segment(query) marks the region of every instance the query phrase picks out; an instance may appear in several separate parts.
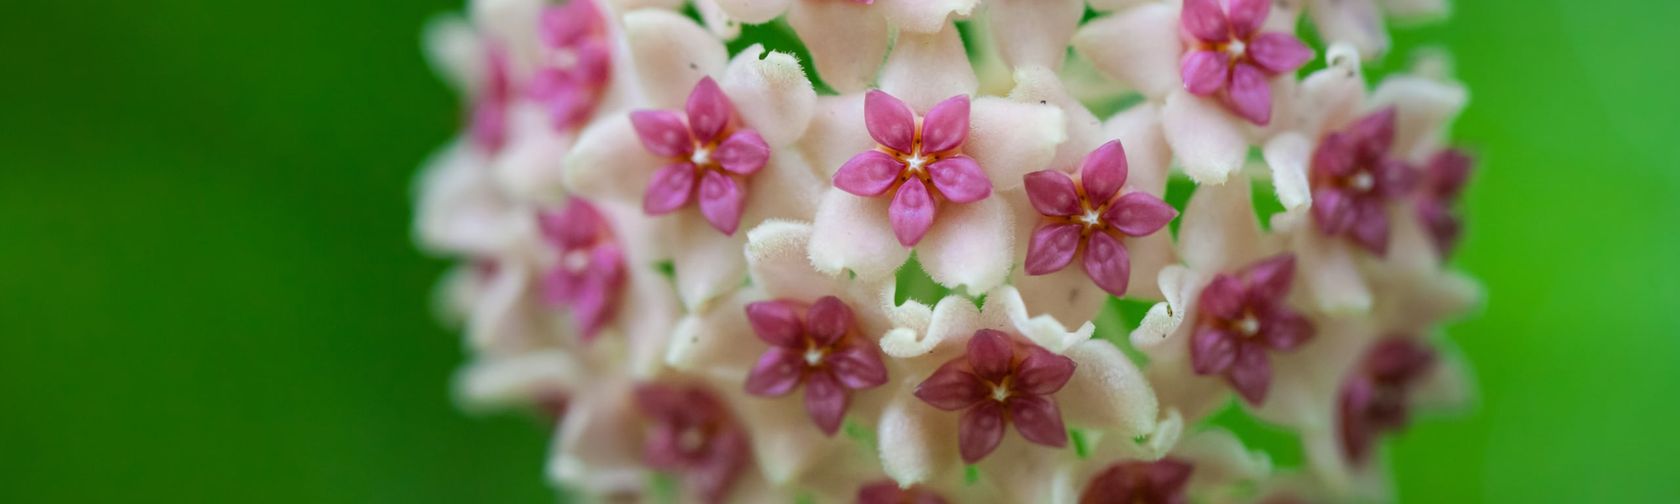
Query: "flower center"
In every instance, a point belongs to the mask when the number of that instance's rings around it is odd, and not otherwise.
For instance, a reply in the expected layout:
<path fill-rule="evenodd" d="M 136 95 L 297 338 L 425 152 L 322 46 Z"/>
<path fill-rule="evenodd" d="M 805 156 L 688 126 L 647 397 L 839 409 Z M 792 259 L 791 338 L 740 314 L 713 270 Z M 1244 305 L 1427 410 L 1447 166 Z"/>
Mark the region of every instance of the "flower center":
<path fill-rule="evenodd" d="M 1245 313 L 1242 318 L 1236 322 L 1235 327 L 1244 337 L 1251 337 L 1256 335 L 1260 329 L 1260 322 L 1250 313 Z"/>
<path fill-rule="evenodd" d="M 826 353 L 824 350 L 813 345 L 807 349 L 804 355 L 804 359 L 808 366 L 815 367 L 821 363 Z"/>
<path fill-rule="evenodd" d="M 1087 209 L 1082 215 L 1077 218 L 1078 222 L 1082 224 L 1087 228 L 1093 228 L 1101 225 L 1101 218 L 1099 212 L 1094 209 Z"/>
<path fill-rule="evenodd" d="M 710 149 L 704 146 L 696 146 L 691 156 L 690 162 L 699 167 L 706 167 L 711 161 L 710 156 L 711 154 Z"/>
<path fill-rule="evenodd" d="M 1365 192 L 1370 191 L 1374 186 L 1374 177 L 1367 171 L 1358 171 L 1350 177 L 1348 182 L 1350 187 L 1356 191 Z"/>
<path fill-rule="evenodd" d="M 561 258 L 561 267 L 570 272 L 581 272 L 588 266 L 589 260 L 589 255 L 585 250 L 579 249 L 574 249 L 564 253 Z"/>
<path fill-rule="evenodd" d="M 549 60 L 552 65 L 558 69 L 563 70 L 570 70 L 577 66 L 579 59 L 577 53 L 570 48 L 554 48 Z"/>
<path fill-rule="evenodd" d="M 909 171 L 914 174 L 919 174 L 924 171 L 924 167 L 929 161 L 927 158 L 918 153 L 905 160 Z"/>
<path fill-rule="evenodd" d="M 992 384 L 991 396 L 993 400 L 1001 403 L 1007 400 L 1010 395 L 1010 391 L 1005 383 Z"/>
<path fill-rule="evenodd" d="M 1246 45 L 1243 41 L 1232 39 L 1225 47 L 1225 51 L 1232 60 L 1241 59 L 1246 53 Z"/>
<path fill-rule="evenodd" d="M 703 448 L 706 440 L 706 434 L 698 426 L 692 426 L 682 430 L 678 438 L 678 446 L 681 451 L 687 453 L 693 453 L 698 451 Z"/>

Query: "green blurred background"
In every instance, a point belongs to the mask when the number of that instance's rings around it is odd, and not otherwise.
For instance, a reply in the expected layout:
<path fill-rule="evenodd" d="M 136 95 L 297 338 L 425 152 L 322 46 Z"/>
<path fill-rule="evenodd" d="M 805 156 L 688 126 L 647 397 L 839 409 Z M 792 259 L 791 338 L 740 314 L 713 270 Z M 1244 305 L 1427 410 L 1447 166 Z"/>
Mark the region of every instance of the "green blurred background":
<path fill-rule="evenodd" d="M 428 15 L 458 7 L 444 0 L 238 2 L 157 0 L 146 2 L 17 2 L 0 15 L 0 383 L 0 502 L 540 502 L 552 499 L 540 476 L 549 432 L 539 421 L 516 415 L 476 418 L 458 413 L 449 396 L 449 377 L 463 357 L 458 342 L 428 314 L 428 291 L 446 264 L 417 254 L 409 236 L 410 184 L 418 162 L 455 130 L 456 103 L 422 63 L 417 34 Z M 1475 365 L 1482 401 L 1467 418 L 1418 424 L 1393 444 L 1402 495 L 1409 502 L 1680 502 L 1674 454 L 1680 441 L 1680 219 L 1680 99 L 1676 2 L 1465 1 L 1449 25 L 1399 31 L 1401 48 L 1433 42 L 1452 46 L 1474 99 L 1456 134 L 1483 157 L 1467 208 L 1473 226 L 1458 263 L 1483 278 L 1491 295 L 1484 314 L 1450 331 Z"/>

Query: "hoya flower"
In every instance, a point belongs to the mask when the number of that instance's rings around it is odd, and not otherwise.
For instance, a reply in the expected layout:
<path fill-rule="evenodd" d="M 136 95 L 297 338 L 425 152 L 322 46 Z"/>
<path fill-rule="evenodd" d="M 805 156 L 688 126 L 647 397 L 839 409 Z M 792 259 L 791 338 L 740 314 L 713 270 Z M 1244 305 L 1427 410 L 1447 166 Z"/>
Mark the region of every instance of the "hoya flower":
<path fill-rule="evenodd" d="M 543 278 L 544 297 L 550 304 L 568 307 L 581 339 L 586 343 L 594 339 L 605 324 L 617 315 L 627 281 L 627 268 L 625 255 L 605 218 L 592 204 L 581 198 L 572 198 L 562 211 L 539 213 L 538 222 L 543 238 L 557 251 L 558 263 Z"/>
<path fill-rule="evenodd" d="M 1274 7 L 1270 0 L 1188 0 L 1180 6 L 1172 3 L 1144 2 L 1093 21 L 1080 28 L 1073 38 L 1073 47 L 1101 73 L 1128 86 L 1159 105 L 1165 137 L 1186 173 L 1200 184 L 1220 184 L 1243 166 L 1250 144 L 1260 143 L 1277 128 L 1269 127 L 1274 113 L 1292 103 L 1287 98 L 1296 83 L 1292 72 L 1311 59 L 1312 53 L 1293 36 L 1294 14 Z"/>
<path fill-rule="evenodd" d="M 980 4 L 979 0 L 922 1 L 918 0 L 703 0 L 698 3 L 703 17 L 708 15 L 725 17 L 727 21 L 708 21 L 720 25 L 736 22 L 751 24 L 766 23 L 785 13 L 787 22 L 812 54 L 816 72 L 830 87 L 843 92 L 859 92 L 872 81 L 891 41 L 890 26 L 904 33 L 926 34 L 940 32 L 952 18 L 967 17 Z"/>
<path fill-rule="evenodd" d="M 1313 335 L 1312 323 L 1286 303 L 1295 275 L 1295 258 L 1285 253 L 1248 266 L 1238 274 L 1219 274 L 1201 291 L 1198 302 L 1200 310 L 1192 336 L 1190 351 L 1193 369 L 1199 374 L 1220 374 L 1250 404 L 1258 405 L 1264 402 L 1271 381 L 1272 369 L 1268 355 L 1272 352 L 1287 352 L 1307 342 Z"/>
<path fill-rule="evenodd" d="M 1382 255 L 1387 252 L 1389 236 L 1388 205 L 1409 191 L 1414 169 L 1403 161 L 1392 157 L 1391 150 L 1394 142 L 1396 109 L 1386 108 L 1363 117 L 1342 131 L 1329 134 L 1320 141 L 1312 159 L 1310 179 L 1313 190 L 1312 218 L 1317 230 L 1327 236 L 1345 236 L 1355 244 L 1373 254 Z"/>
<path fill-rule="evenodd" d="M 1386 18 L 1393 18 L 1403 22 L 1426 20 L 1444 16 L 1449 9 L 1448 0 L 1306 0 L 1305 10 L 1325 40 L 1349 43 L 1358 49 L 1361 58 L 1368 60 L 1373 59 L 1385 53 L 1390 45 Z"/>
<path fill-rule="evenodd" d="M 1455 149 L 1446 149 L 1433 156 L 1423 168 L 1422 180 L 1417 189 L 1416 213 L 1425 224 L 1438 254 L 1443 258 L 1450 255 L 1462 235 L 1463 226 L 1462 219 L 1454 213 L 1454 206 L 1465 186 L 1471 170 L 1472 159 L 1462 151 Z"/>
<path fill-rule="evenodd" d="M 642 385 L 635 390 L 635 401 L 638 409 L 651 422 L 644 447 L 644 458 L 651 468 L 680 473 L 685 488 L 703 502 L 725 502 L 732 485 L 748 466 L 751 454 L 748 448 L 747 433 L 732 417 L 721 402 L 704 389 L 695 387 L 675 387 L 660 385 Z"/>
<path fill-rule="evenodd" d="M 871 281 L 885 278 L 904 263 L 914 248 L 927 272 L 939 283 L 979 294 L 1004 282 L 1013 257 L 1012 220 L 1008 206 L 993 194 L 1018 188 L 1022 174 L 1045 166 L 1065 137 L 1060 111 L 1051 106 L 994 97 L 973 98 L 978 83 L 956 29 L 948 26 L 935 34 L 902 33 L 880 74 L 879 92 L 821 98 L 802 147 L 814 164 L 830 174 L 835 187 L 822 196 L 814 218 L 811 261 L 819 270 L 836 273 L 846 269 Z"/>
<path fill-rule="evenodd" d="M 1084 429 L 1124 439 L 1150 434 L 1156 427 L 1157 408 L 1154 395 L 1138 370 L 1111 343 L 1089 339 L 1093 327 L 1088 322 L 1072 333 L 1048 316 L 1029 317 L 1018 291 L 1006 286 L 988 294 L 980 310 L 968 299 L 951 295 L 937 304 L 927 318 L 911 322 L 888 333 L 880 344 L 891 365 L 903 367 L 901 387 L 884 409 L 879 434 L 881 462 L 888 475 L 901 484 L 949 485 L 961 481 L 961 462 L 973 462 L 1005 501 L 1041 502 L 1048 493 L 1058 460 L 1070 455 L 1065 428 Z M 1020 435 L 1004 435 L 1011 424 Z"/>
<path fill-rule="evenodd" d="M 1375 343 L 1352 374 L 1343 382 L 1338 401 L 1338 413 L 1340 440 L 1344 454 L 1356 464 L 1364 464 L 1368 459 L 1371 447 L 1378 435 L 1403 428 L 1409 420 L 1408 393 L 1435 363 L 1435 352 L 1409 338 L 1386 338 Z"/>
<path fill-rule="evenodd" d="M 761 301 L 748 304 L 745 311 L 756 335 L 772 346 L 760 358 L 747 379 L 746 388 L 749 393 L 765 396 L 782 396 L 803 385 L 806 411 L 825 433 L 832 436 L 839 428 L 849 405 L 851 391 L 875 388 L 887 383 L 888 375 L 875 342 L 855 334 L 858 328 L 850 308 L 836 296 L 826 296 L 807 307 L 788 300 Z"/>
<path fill-rule="evenodd" d="M 1126 153 L 1118 141 L 1111 141 L 1091 152 L 1082 165 L 1077 180 L 1060 171 L 1046 170 L 1025 175 L 1025 191 L 1034 208 L 1043 216 L 1029 243 L 1024 270 L 1030 275 L 1044 275 L 1066 268 L 1078 257 L 1087 276 L 1105 291 L 1116 296 L 1125 295 L 1129 281 L 1131 265 L 1123 237 L 1140 237 L 1159 232 L 1178 212 L 1155 195 L 1139 191 L 1121 193 L 1127 177 Z"/>
<path fill-rule="evenodd" d="M 689 19 L 668 11 L 649 9 L 625 14 L 623 22 L 633 80 L 643 96 L 639 110 L 664 110 L 602 117 L 583 130 L 563 163 L 565 187 L 593 198 L 641 205 L 647 213 L 660 215 L 660 254 L 671 260 L 679 295 L 687 307 L 696 308 L 738 286 L 745 276 L 741 250 L 745 238 L 735 230 L 752 227 L 768 218 L 809 218 L 819 185 L 801 153 L 789 146 L 802 135 L 809 123 L 815 94 L 794 57 L 751 46 L 729 62 L 723 44 Z"/>
<path fill-rule="evenodd" d="M 574 129 L 591 115 L 600 100 L 611 75 L 612 48 L 603 14 L 593 0 L 572 0 L 562 5 L 546 5 L 539 18 L 538 38 L 541 45 L 543 64 L 534 75 L 527 91 L 534 99 L 546 105 L 554 126 L 559 129 Z"/>
<path fill-rule="evenodd" d="M 1142 444 L 1130 439 L 1101 438 L 1091 447 L 1089 456 L 1065 465 L 1048 502 L 1089 504 L 1114 502 L 1164 504 L 1179 504 L 1187 502 L 1226 502 L 1241 501 L 1245 486 L 1264 479 L 1270 471 L 1269 462 L 1263 455 L 1250 451 L 1230 432 L 1215 427 L 1181 437 L 1182 420 L 1170 413 L 1152 436 Z"/>
<path fill-rule="evenodd" d="M 907 488 L 901 488 L 895 481 L 887 480 L 867 485 L 859 489 L 856 501 L 859 504 L 946 504 L 950 502 L 937 493 L 917 487 Z"/>

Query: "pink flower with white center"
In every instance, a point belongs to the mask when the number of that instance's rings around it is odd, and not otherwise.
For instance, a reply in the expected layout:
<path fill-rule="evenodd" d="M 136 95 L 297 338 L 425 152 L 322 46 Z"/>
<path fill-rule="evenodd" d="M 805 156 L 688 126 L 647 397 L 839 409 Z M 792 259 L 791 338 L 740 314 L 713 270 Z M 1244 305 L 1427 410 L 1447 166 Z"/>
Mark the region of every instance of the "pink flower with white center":
<path fill-rule="evenodd" d="M 479 92 L 472 100 L 470 107 L 469 134 L 475 145 L 484 152 L 493 153 L 499 152 L 507 143 L 509 134 L 509 118 L 514 92 L 512 80 L 509 74 L 506 52 L 495 46 L 490 46 L 486 49 L 485 62 L 487 66 Z"/>
<path fill-rule="evenodd" d="M 856 335 L 857 327 L 851 309 L 837 297 L 825 296 L 808 307 L 796 302 L 782 300 L 754 302 L 746 306 L 745 311 L 756 335 L 771 346 L 759 359 L 747 378 L 745 388 L 748 393 L 768 397 L 784 396 L 803 384 L 805 388 L 805 407 L 811 418 L 824 433 L 831 436 L 838 430 L 848 408 L 851 392 L 878 387 L 887 382 L 888 373 L 875 344 Z"/>
<path fill-rule="evenodd" d="M 1188 502 L 1186 489 L 1194 467 L 1186 461 L 1170 457 L 1151 462 L 1139 461 L 1114 463 L 1094 477 L 1086 486 L 1079 499 L 1079 504 L 1103 504 L 1116 503 L 1139 504 L 1183 504 Z"/>
<path fill-rule="evenodd" d="M 605 218 L 592 204 L 581 198 L 572 198 L 562 211 L 539 213 L 538 223 L 542 236 L 556 252 L 557 262 L 543 277 L 544 298 L 550 305 L 567 308 L 583 342 L 591 342 L 603 327 L 616 316 L 622 300 L 627 280 L 625 255 Z"/>
<path fill-rule="evenodd" d="M 1269 78 L 1294 71 L 1313 58 L 1313 51 L 1292 34 L 1260 31 L 1271 10 L 1271 0 L 1227 0 L 1223 10 L 1219 0 L 1185 0 L 1180 18 L 1181 29 L 1187 46 L 1180 70 L 1185 89 L 1198 96 L 1218 96 L 1236 114 L 1257 125 L 1266 125 L 1271 121 L 1272 95 Z"/>
<path fill-rule="evenodd" d="M 639 386 L 634 391 L 635 403 L 640 412 L 650 422 L 643 447 L 644 462 L 654 469 L 676 472 L 681 476 L 685 490 L 702 502 L 710 503 L 727 502 L 732 485 L 750 465 L 751 454 L 746 431 L 739 426 L 717 397 L 701 387 L 652 384 Z"/>
<path fill-rule="evenodd" d="M 939 206 L 946 202 L 962 204 L 977 201 L 990 196 L 993 186 L 978 162 L 962 153 L 963 142 L 968 138 L 970 101 L 967 96 L 951 97 L 934 106 L 924 117 L 919 117 L 902 101 L 882 91 L 872 89 L 865 98 L 865 124 L 878 145 L 876 149 L 859 153 L 841 167 L 832 178 L 835 187 L 857 196 L 876 197 L 891 194 L 889 217 L 894 232 L 900 244 L 907 248 L 915 246 L 933 225 Z"/>
<path fill-rule="evenodd" d="M 1454 207 L 1466 184 L 1471 170 L 1472 159 L 1462 151 L 1455 149 L 1445 149 L 1432 156 L 1423 169 L 1421 182 L 1418 187 L 1416 211 L 1426 228 L 1439 256 L 1444 258 L 1450 255 L 1462 234 L 1463 223 L 1460 217 L 1454 213 Z"/>
<path fill-rule="evenodd" d="M 1434 351 L 1413 338 L 1392 336 L 1378 341 L 1370 348 L 1353 372 L 1344 382 L 1339 392 L 1337 406 L 1338 432 L 1342 453 L 1356 465 L 1363 465 L 1368 461 L 1371 449 L 1381 434 L 1403 429 L 1408 422 L 1412 392 L 1435 366 L 1437 358 Z"/>
<path fill-rule="evenodd" d="M 706 76 L 696 84 L 687 101 L 686 120 L 675 112 L 643 110 L 631 113 L 631 121 L 643 146 L 652 154 L 667 158 L 669 163 L 654 174 L 644 194 L 643 209 L 649 215 L 667 214 L 682 208 L 697 200 L 701 214 L 716 229 L 726 235 L 733 235 L 740 223 L 747 196 L 746 179 L 762 169 L 770 157 L 770 147 L 755 130 L 737 127 L 734 106 L 712 78 Z"/>
<path fill-rule="evenodd" d="M 1395 136 L 1395 108 L 1388 107 L 1366 116 L 1339 132 L 1330 133 L 1321 140 L 1313 155 L 1309 177 L 1313 198 L 1312 215 L 1318 231 L 1327 236 L 1346 236 L 1355 244 L 1373 254 L 1382 255 L 1387 252 L 1390 230 L 1387 204 L 1409 191 L 1412 176 L 1411 169 L 1403 160 L 1392 157 L 1391 150 Z"/>
<path fill-rule="evenodd" d="M 545 104 L 555 129 L 565 131 L 581 126 L 593 112 L 601 97 L 611 75 L 611 45 L 601 13 L 593 0 L 572 0 L 566 4 L 545 6 L 539 19 L 538 36 L 541 47 L 542 64 L 529 83 L 528 94 L 534 99 Z"/>
<path fill-rule="evenodd" d="M 1122 237 L 1142 237 L 1158 232 L 1177 215 L 1177 211 L 1156 196 L 1142 191 L 1122 192 L 1128 173 L 1126 154 L 1119 141 L 1115 140 L 1104 144 L 1086 156 L 1077 180 L 1062 171 L 1047 170 L 1030 173 L 1024 176 L 1025 191 L 1033 206 L 1044 218 L 1034 231 L 1026 254 L 1025 271 L 1031 275 L 1045 275 L 1065 268 L 1081 255 L 1081 265 L 1088 276 L 1102 289 L 1116 296 L 1123 296 L 1126 292 L 1131 272 L 1130 258 Z"/>
<path fill-rule="evenodd" d="M 1036 345 L 1014 341 L 1008 334 L 993 329 L 981 329 L 969 341 L 966 355 L 948 362 L 916 387 L 915 396 L 936 408 L 947 411 L 962 411 L 957 432 L 960 453 L 964 463 L 975 463 L 996 449 L 1003 438 L 1007 424 L 1013 423 L 1022 437 L 1033 443 L 1056 448 L 1066 447 L 1067 431 L 1063 425 L 1061 412 L 1052 396 L 1070 380 L 1077 364 L 1071 359 L 1048 351 Z"/>
<path fill-rule="evenodd" d="M 1199 313 L 1190 343 L 1191 360 L 1195 373 L 1203 375 L 1220 374 L 1249 404 L 1257 406 L 1264 403 L 1272 380 L 1272 367 L 1267 353 L 1291 351 L 1313 338 L 1314 329 L 1310 321 L 1285 303 L 1295 275 L 1295 257 L 1289 254 L 1282 254 L 1249 266 L 1237 274 L 1219 274 L 1202 290 L 1198 304 Z"/>
<path fill-rule="evenodd" d="M 859 489 L 856 500 L 856 504 L 948 504 L 947 500 L 936 492 L 918 487 L 902 488 L 895 481 L 887 480 L 865 485 Z"/>

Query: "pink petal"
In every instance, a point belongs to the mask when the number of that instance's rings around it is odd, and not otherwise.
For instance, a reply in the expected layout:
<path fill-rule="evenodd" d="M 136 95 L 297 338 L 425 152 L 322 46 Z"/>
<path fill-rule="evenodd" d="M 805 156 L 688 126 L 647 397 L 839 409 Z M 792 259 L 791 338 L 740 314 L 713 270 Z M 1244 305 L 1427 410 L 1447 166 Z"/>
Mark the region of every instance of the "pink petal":
<path fill-rule="evenodd" d="M 1292 253 L 1285 253 L 1267 259 L 1246 268 L 1242 276 L 1251 298 L 1274 300 L 1281 303 L 1290 291 L 1295 273 L 1296 260 Z"/>
<path fill-rule="evenodd" d="M 673 112 L 662 110 L 641 110 L 630 113 L 631 122 L 644 148 L 657 155 L 667 157 L 688 157 L 694 148 L 687 129 L 680 116 Z"/>
<path fill-rule="evenodd" d="M 1023 177 L 1025 190 L 1033 206 L 1040 214 L 1048 216 L 1071 216 L 1079 214 L 1082 210 L 1080 199 L 1073 182 L 1067 174 L 1053 170 L 1043 170 L 1029 173 Z"/>
<path fill-rule="evenodd" d="M 745 385 L 746 392 L 759 396 L 772 397 L 785 395 L 798 386 L 804 377 L 806 366 L 802 351 L 775 346 L 768 349 L 759 359 L 748 375 Z"/>
<path fill-rule="evenodd" d="M 1345 232 L 1352 227 L 1357 216 L 1354 209 L 1354 202 L 1345 191 L 1335 188 L 1326 187 L 1313 191 L 1311 209 L 1316 227 L 1322 234 L 1331 236 L 1338 235 Z"/>
<path fill-rule="evenodd" d="M 1378 155 L 1386 154 L 1391 148 L 1396 135 L 1397 123 L 1397 109 L 1393 106 L 1389 106 L 1360 118 L 1345 130 L 1349 140 L 1360 152 L 1366 152 Z"/>
<path fill-rule="evenodd" d="M 1261 346 L 1253 344 L 1244 344 L 1239 347 L 1236 359 L 1225 372 L 1227 382 L 1249 403 L 1257 406 L 1263 404 L 1271 382 L 1272 372 L 1268 356 Z"/>
<path fill-rule="evenodd" d="M 1057 224 L 1047 223 L 1039 226 L 1034 232 L 1029 243 L 1025 263 L 1025 271 L 1030 275 L 1043 275 L 1059 271 L 1071 263 L 1077 252 L 1081 237 L 1081 225 L 1069 223 Z"/>
<path fill-rule="evenodd" d="M 854 319 L 853 314 L 849 307 L 835 296 L 825 296 L 812 305 L 807 312 L 806 323 L 807 332 L 818 345 L 826 347 L 834 344 L 844 337 L 852 327 Z"/>
<path fill-rule="evenodd" d="M 597 89 L 605 85 L 609 78 L 611 70 L 611 48 L 606 43 L 595 41 L 580 46 L 575 51 L 578 61 L 573 70 L 573 79 L 582 85 Z"/>
<path fill-rule="evenodd" d="M 1246 39 L 1260 30 L 1270 12 L 1272 0 L 1229 0 L 1227 5 L 1228 19 L 1232 33 L 1238 38 Z"/>
<path fill-rule="evenodd" d="M 1123 296 L 1128 286 L 1130 271 L 1129 253 L 1122 243 L 1105 232 L 1097 232 L 1089 235 L 1082 263 L 1086 273 L 1099 287 L 1115 296 Z"/>
<path fill-rule="evenodd" d="M 541 212 L 538 217 L 539 227 L 543 234 L 563 247 L 570 248 L 582 247 L 591 244 L 600 236 L 605 220 L 593 205 L 583 198 L 574 197 L 569 200 L 562 212 Z"/>
<path fill-rule="evenodd" d="M 888 372 L 879 353 L 872 344 L 862 344 L 837 351 L 828 355 L 824 361 L 830 368 L 836 379 L 848 389 L 857 390 L 872 388 L 885 384 L 888 379 Z"/>
<path fill-rule="evenodd" d="M 1088 200 L 1098 204 L 1110 201 L 1127 181 L 1129 169 L 1125 150 L 1119 140 L 1111 140 L 1094 150 L 1085 157 L 1080 172 L 1080 179 Z"/>
<path fill-rule="evenodd" d="M 1265 75 L 1259 68 L 1247 63 L 1239 63 L 1232 68 L 1229 85 L 1227 90 L 1228 102 L 1236 114 L 1257 125 L 1267 125 L 1271 117 L 1271 91 Z"/>
<path fill-rule="evenodd" d="M 812 419 L 825 434 L 832 436 L 840 427 L 849 404 L 849 394 L 831 374 L 819 371 L 811 373 L 807 378 L 805 390 L 805 407 Z"/>
<path fill-rule="evenodd" d="M 1222 52 L 1206 50 L 1197 50 L 1189 53 L 1184 56 L 1181 63 L 1181 76 L 1186 90 L 1193 94 L 1200 96 L 1210 96 L 1225 86 L 1229 78 L 1230 67 L 1229 62 L 1229 56 Z"/>
<path fill-rule="evenodd" d="M 853 195 L 871 197 L 883 194 L 892 187 L 905 167 L 896 157 L 874 150 L 869 150 L 854 156 L 838 169 L 832 179 L 834 186 Z"/>
<path fill-rule="evenodd" d="M 1003 405 L 993 401 L 984 401 L 969 409 L 959 418 L 958 431 L 959 451 L 964 462 L 971 464 L 980 460 L 997 448 L 1005 432 L 1005 413 Z"/>
<path fill-rule="evenodd" d="M 573 45 L 586 36 L 599 20 L 598 15 L 592 3 L 587 1 L 573 1 L 562 6 L 556 5 L 546 6 L 540 13 L 538 23 L 538 34 L 543 44 L 549 47 L 563 47 Z"/>
<path fill-rule="evenodd" d="M 1293 35 L 1282 33 L 1264 33 L 1253 39 L 1246 48 L 1247 53 L 1256 65 L 1270 73 L 1277 74 L 1292 72 L 1304 65 L 1314 57 L 1314 52 Z"/>
<path fill-rule="evenodd" d="M 770 156 L 770 148 L 762 137 L 753 130 L 743 129 L 735 132 L 717 147 L 712 157 L 723 169 L 741 175 L 751 175 L 762 169 Z"/>
<path fill-rule="evenodd" d="M 701 213 L 714 228 L 726 235 L 733 235 L 739 225 L 745 204 L 746 190 L 735 178 L 716 171 L 707 171 L 702 180 L 699 195 L 699 204 Z"/>
<path fill-rule="evenodd" d="M 915 133 L 915 120 L 914 113 L 905 103 L 889 94 L 879 90 L 871 90 L 865 96 L 865 118 L 866 126 L 872 138 L 882 145 L 902 153 L 912 152 Z"/>
<path fill-rule="evenodd" d="M 923 118 L 922 131 L 922 153 L 939 153 L 954 149 L 962 145 L 969 133 L 970 101 L 966 95 L 958 95 L 947 99 L 935 105 Z"/>
<path fill-rule="evenodd" d="M 938 409 L 950 411 L 966 408 L 988 398 L 991 392 L 988 386 L 974 374 L 964 369 L 960 360 L 954 360 L 942 366 L 915 388 L 914 395 L 921 400 Z"/>
<path fill-rule="evenodd" d="M 1155 233 L 1163 228 L 1178 215 L 1178 211 L 1156 196 L 1142 192 L 1131 192 L 1121 196 L 1109 209 L 1104 212 L 1103 219 L 1110 226 L 1126 235 L 1140 237 Z"/>
<path fill-rule="evenodd" d="M 1314 151 L 1311 163 L 1311 174 L 1315 177 L 1341 177 L 1350 174 L 1355 168 L 1355 144 L 1349 135 L 1341 133 L 1332 133 L 1324 137 Z"/>
<path fill-rule="evenodd" d="M 1237 349 L 1234 336 L 1217 328 L 1206 325 L 1198 325 L 1192 335 L 1190 350 L 1192 367 L 1196 373 L 1205 375 L 1221 373 L 1231 367 L 1237 356 Z"/>
<path fill-rule="evenodd" d="M 1009 375 L 1013 362 L 1013 345 L 1008 335 L 1000 331 L 989 329 L 980 329 L 967 342 L 967 360 L 977 376 L 992 383 L 999 383 Z"/>
<path fill-rule="evenodd" d="M 1033 347 L 1021 364 L 1015 375 L 1014 390 L 1021 393 L 1036 395 L 1048 395 L 1059 391 L 1073 375 L 1076 364 L 1071 358 L 1056 354 L 1039 347 Z"/>
<path fill-rule="evenodd" d="M 1350 209 L 1358 211 L 1349 234 L 1353 241 L 1362 248 L 1378 256 L 1385 255 L 1388 247 L 1389 235 L 1389 222 L 1385 207 L 1380 201 L 1359 201 Z"/>
<path fill-rule="evenodd" d="M 983 199 L 991 194 L 992 184 L 977 162 L 970 157 L 958 155 L 937 161 L 927 167 L 934 187 L 950 201 L 957 203 L 967 203 Z"/>
<path fill-rule="evenodd" d="M 697 140 L 707 142 L 717 139 L 733 115 L 734 109 L 728 98 L 714 80 L 709 76 L 701 79 L 695 86 L 688 98 L 686 106 L 690 129 Z"/>
<path fill-rule="evenodd" d="M 1042 445 L 1058 448 L 1065 447 L 1067 442 L 1067 431 L 1064 425 L 1057 405 L 1050 398 L 1038 395 L 1012 396 L 1007 403 L 1009 412 L 1017 431 L 1027 440 Z"/>
<path fill-rule="evenodd" d="M 1146 477 L 1153 485 L 1157 492 L 1169 492 L 1182 498 L 1183 489 L 1186 485 L 1195 467 L 1188 463 L 1172 458 L 1165 458 L 1147 465 L 1144 469 Z"/>
<path fill-rule="evenodd" d="M 1262 315 L 1260 338 L 1269 348 L 1282 351 L 1293 350 L 1314 337 L 1316 331 L 1307 318 L 1285 307 L 1280 306 L 1274 308 L 1268 313 Z"/>
<path fill-rule="evenodd" d="M 748 304 L 745 308 L 746 316 L 756 335 L 762 340 L 770 345 L 797 350 L 804 350 L 803 329 L 796 308 L 787 303 L 780 301 L 761 301 Z"/>
<path fill-rule="evenodd" d="M 894 233 L 901 245 L 908 248 L 916 245 L 931 227 L 935 214 L 934 203 L 924 183 L 918 178 L 911 178 L 900 186 L 889 208 L 889 215 Z"/>
<path fill-rule="evenodd" d="M 691 164 L 684 162 L 666 166 L 654 174 L 644 194 L 643 209 L 647 215 L 660 215 L 674 211 L 688 204 L 693 198 L 696 168 Z"/>
<path fill-rule="evenodd" d="M 1229 39 L 1229 30 L 1226 17 L 1219 4 L 1218 0 L 1185 0 L 1182 5 L 1181 18 L 1181 27 L 1200 40 L 1208 42 L 1222 42 Z"/>
<path fill-rule="evenodd" d="M 1222 319 L 1233 320 L 1240 316 L 1244 305 L 1244 297 L 1245 291 L 1240 281 L 1231 275 L 1219 274 L 1204 287 L 1198 298 L 1198 308 L 1206 314 Z"/>

